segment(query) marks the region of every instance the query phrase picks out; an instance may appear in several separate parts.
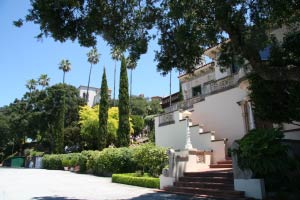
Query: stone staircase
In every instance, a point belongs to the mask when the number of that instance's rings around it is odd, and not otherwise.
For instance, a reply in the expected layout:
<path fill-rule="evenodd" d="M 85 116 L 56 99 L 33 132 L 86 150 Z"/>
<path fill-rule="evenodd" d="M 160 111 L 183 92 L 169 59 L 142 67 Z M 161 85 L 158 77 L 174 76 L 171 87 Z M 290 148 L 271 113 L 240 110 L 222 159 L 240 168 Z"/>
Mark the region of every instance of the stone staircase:
<path fill-rule="evenodd" d="M 216 164 L 210 165 L 211 170 L 202 172 L 185 172 L 183 176 L 178 179 L 178 181 L 174 182 L 174 186 L 169 186 L 164 188 L 164 192 L 187 195 L 193 196 L 193 198 L 204 198 L 228 200 L 246 200 L 250 199 L 245 197 L 244 192 L 240 191 L 234 191 L 233 175 L 232 168 L 232 163 L 230 159 L 225 161 L 221 161 Z"/>
<path fill-rule="evenodd" d="M 210 168 L 228 168 L 232 169 L 232 160 L 227 160 L 223 161 L 216 162 L 218 163 L 216 164 L 212 164 L 211 163 Z"/>

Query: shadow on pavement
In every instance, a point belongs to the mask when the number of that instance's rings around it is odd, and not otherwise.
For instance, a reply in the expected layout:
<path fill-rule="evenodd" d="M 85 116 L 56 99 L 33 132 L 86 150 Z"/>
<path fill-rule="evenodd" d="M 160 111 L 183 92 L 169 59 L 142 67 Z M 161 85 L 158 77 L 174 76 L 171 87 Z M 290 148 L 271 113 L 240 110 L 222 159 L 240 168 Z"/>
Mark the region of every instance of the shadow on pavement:
<path fill-rule="evenodd" d="M 45 196 L 41 197 L 34 197 L 30 200 L 86 200 L 84 199 L 71 198 L 67 197 L 53 196 L 52 196 Z"/>
<path fill-rule="evenodd" d="M 216 199 L 206 198 L 202 198 L 182 195 L 170 194 L 166 193 L 162 193 L 158 192 L 159 193 L 152 193 L 146 194 L 131 198 L 126 199 L 125 197 L 123 200 L 197 200 L 214 200 Z"/>

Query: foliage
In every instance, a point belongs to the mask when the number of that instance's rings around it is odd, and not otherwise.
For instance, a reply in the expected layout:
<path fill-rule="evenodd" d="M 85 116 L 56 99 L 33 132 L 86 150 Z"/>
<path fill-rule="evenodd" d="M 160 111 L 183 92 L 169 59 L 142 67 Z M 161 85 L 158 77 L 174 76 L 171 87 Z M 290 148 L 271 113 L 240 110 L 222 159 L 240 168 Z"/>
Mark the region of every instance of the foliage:
<path fill-rule="evenodd" d="M 57 170 L 62 170 L 63 168 L 62 162 L 62 158 L 60 154 L 53 154 L 51 155 L 45 155 L 43 156 L 42 165 L 44 169 Z"/>
<path fill-rule="evenodd" d="M 119 125 L 117 133 L 117 143 L 118 147 L 129 146 L 130 140 L 130 132 L 129 111 L 129 105 L 128 84 L 128 80 L 126 66 L 126 61 L 124 57 L 123 57 L 121 61 L 120 83 L 119 92 Z"/>
<path fill-rule="evenodd" d="M 148 102 L 147 101 L 144 97 L 136 96 L 131 96 L 130 100 L 131 106 L 130 104 L 131 108 L 131 115 L 138 115 L 144 117 L 146 115 L 147 115 Z"/>
<path fill-rule="evenodd" d="M 95 173 L 96 165 L 96 161 L 99 155 L 100 155 L 100 151 L 94 151 L 90 150 L 88 151 L 82 151 L 81 154 L 79 161 L 80 169 L 81 172 L 92 173 L 92 174 Z"/>
<path fill-rule="evenodd" d="M 90 101 L 89 100 L 89 90 L 90 80 L 92 68 L 92 66 L 98 63 L 99 62 L 99 58 L 100 54 L 98 54 L 96 47 L 94 47 L 87 53 L 88 61 L 91 64 L 90 67 L 88 81 L 87 91 L 86 96 L 86 102 Z"/>
<path fill-rule="evenodd" d="M 134 135 L 140 135 L 138 134 L 142 133 L 144 126 L 144 119 L 141 117 L 137 115 L 131 115 L 132 122 L 134 131 Z"/>
<path fill-rule="evenodd" d="M 263 120 L 268 120 L 275 123 L 283 123 L 281 122 L 291 123 L 294 121 L 300 121 L 300 83 L 296 81 L 280 81 L 264 80 L 255 74 L 250 77 L 250 89 L 251 91 L 250 96 L 255 112 L 254 112 L 257 117 Z"/>
<path fill-rule="evenodd" d="M 146 116 L 144 119 L 145 124 L 147 128 L 148 136 L 151 142 L 155 142 L 155 129 L 154 131 L 155 127 L 155 115 L 148 115 L 150 116 Z"/>
<path fill-rule="evenodd" d="M 142 171 L 143 172 L 148 171 L 151 176 L 158 177 L 161 173 L 163 168 L 165 167 L 168 160 L 168 157 L 166 152 L 166 148 L 156 147 L 154 144 L 148 143 L 147 144 L 143 144 L 138 146 L 134 148 L 133 157 L 133 158 L 136 162 L 138 166 Z"/>
<path fill-rule="evenodd" d="M 125 184 L 138 186 L 150 188 L 158 188 L 160 187 L 160 183 L 159 178 L 147 177 L 140 177 L 135 175 L 137 174 L 133 173 L 129 173 L 125 174 L 113 174 L 112 177 L 112 182 Z"/>
<path fill-rule="evenodd" d="M 71 69 L 71 62 L 70 64 L 69 60 L 66 59 L 65 61 L 63 58 L 59 64 L 59 69 L 63 71 L 63 85 L 65 82 L 65 73 L 70 71 Z"/>
<path fill-rule="evenodd" d="M 267 79 L 288 79 L 299 80 L 299 64 L 292 69 L 286 65 L 276 68 L 261 60 L 259 52 L 273 42 L 268 33 L 275 28 L 285 25 L 294 25 L 299 23 L 300 15 L 298 2 L 293 0 L 279 1 L 221 1 L 217 0 L 205 1 L 187 1 L 177 0 L 173 1 L 167 0 L 140 1 L 134 0 L 124 4 L 122 0 L 112 1 L 78 1 L 68 0 L 58 3 L 54 0 L 50 0 L 46 3 L 41 0 L 33 0 L 25 20 L 39 24 L 41 32 L 37 37 L 49 36 L 64 43 L 68 39 L 73 41 L 78 40 L 82 46 L 95 46 L 97 36 L 101 36 L 113 47 L 118 47 L 129 52 L 129 56 L 136 60 L 148 50 L 148 42 L 155 37 L 152 35 L 154 27 L 158 29 L 160 50 L 156 52 L 156 59 L 158 63 L 158 70 L 166 73 L 173 68 L 192 72 L 194 67 L 201 61 L 201 56 L 206 48 L 213 46 L 230 38 L 230 48 L 221 47 L 227 55 L 236 54 L 249 61 L 255 72 Z M 23 19 L 13 22 L 18 27 L 22 26 Z M 297 47 L 292 49 L 297 52 Z"/>
<path fill-rule="evenodd" d="M 244 169 L 251 169 L 254 173 L 257 178 L 265 177 L 272 174 L 281 173 L 287 169 L 288 159 L 287 151 L 287 147 L 281 144 L 279 140 L 283 138 L 283 134 L 281 131 L 274 129 L 258 129 L 256 130 L 252 130 L 242 138 L 239 142 L 239 148 L 236 152 L 238 156 L 239 166 Z"/>
<path fill-rule="evenodd" d="M 51 149 L 62 153 L 64 145 L 63 141 L 64 139 L 63 130 L 64 126 L 68 127 L 73 125 L 79 118 L 78 113 L 78 109 L 80 105 L 83 105 L 83 100 L 80 98 L 78 90 L 73 86 L 61 84 L 58 84 L 47 88 L 46 91 L 47 96 L 43 99 L 40 105 L 41 106 L 42 118 L 39 120 L 45 120 L 46 124 L 43 122 L 45 130 L 43 130 L 47 133 L 46 137 L 50 139 L 51 145 Z M 63 106 L 65 100 L 65 109 Z M 64 121 L 61 119 L 64 118 Z"/>
<path fill-rule="evenodd" d="M 106 148 L 101 151 L 83 151 L 79 153 L 60 154 L 44 155 L 43 160 L 43 168 L 48 169 L 54 169 L 58 170 L 62 169 L 66 165 L 71 166 L 80 165 L 80 172 L 85 173 L 91 173 L 97 175 L 106 176 L 110 176 L 114 173 L 126 173 L 133 172 L 139 169 L 143 169 L 142 174 L 147 173 L 151 176 L 157 177 L 165 166 L 165 164 L 167 161 L 166 149 L 164 148 L 155 147 L 153 144 L 145 144 L 136 147 Z"/>
<path fill-rule="evenodd" d="M 163 112 L 163 110 L 160 104 L 160 101 L 158 100 L 152 100 L 149 102 L 148 103 L 147 115 L 150 115 L 159 114 Z"/>
<path fill-rule="evenodd" d="M 6 155 L 5 152 L 4 152 L 7 147 L 9 142 L 13 139 L 13 135 L 10 134 L 9 124 L 9 120 L 8 116 L 5 115 L 5 107 L 4 109 L 0 109 L 0 164 Z"/>
<path fill-rule="evenodd" d="M 104 68 L 102 79 L 101 90 L 100 106 L 99 111 L 99 131 L 98 136 L 99 146 L 98 144 L 99 150 L 105 149 L 103 148 L 107 147 L 108 123 L 108 112 L 109 108 L 108 95 L 108 89 L 105 70 Z"/>
<path fill-rule="evenodd" d="M 81 154 L 79 153 L 72 153 L 68 154 L 47 154 L 43 156 L 43 161 L 42 159 L 43 164 L 43 168 L 46 169 L 57 170 L 61 170 L 66 166 L 72 167 L 80 164 L 80 160 Z"/>
<path fill-rule="evenodd" d="M 81 127 L 80 133 L 84 139 L 86 143 L 86 148 L 91 149 L 96 149 L 96 142 L 95 135 L 98 129 L 99 123 L 98 112 L 99 114 L 99 106 L 96 106 L 92 108 L 88 106 L 82 106 L 79 112 L 80 120 L 79 122 Z M 119 120 L 119 112 L 117 107 L 113 107 L 108 110 L 108 134 L 106 139 L 107 141 L 107 145 L 114 144 L 116 144 L 117 133 Z M 130 132 L 133 133 L 133 125 L 130 121 L 130 128 L 131 126 Z"/>
<path fill-rule="evenodd" d="M 50 79 L 47 74 L 41 74 L 39 78 L 38 79 L 38 84 L 42 86 L 42 89 L 44 89 L 44 87 L 49 86 L 49 83 Z"/>
<path fill-rule="evenodd" d="M 98 175 L 111 176 L 112 173 L 122 173 L 131 172 L 135 170 L 135 164 L 132 158 L 132 150 L 128 148 L 107 148 L 100 152 L 99 156 L 97 158 L 96 162 L 95 173 Z"/>

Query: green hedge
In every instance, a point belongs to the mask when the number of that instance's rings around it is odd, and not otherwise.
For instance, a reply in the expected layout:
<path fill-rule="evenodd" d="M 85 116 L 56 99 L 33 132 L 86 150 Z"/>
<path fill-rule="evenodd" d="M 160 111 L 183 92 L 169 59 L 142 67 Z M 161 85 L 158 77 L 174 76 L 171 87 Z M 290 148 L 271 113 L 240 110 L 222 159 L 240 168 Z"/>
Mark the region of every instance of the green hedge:
<path fill-rule="evenodd" d="M 115 173 L 124 173 L 135 172 L 136 170 L 140 170 L 144 173 L 148 173 L 152 176 L 158 177 L 167 163 L 167 158 L 166 149 L 164 148 L 155 147 L 153 144 L 143 144 L 135 147 L 111 148 L 107 148 L 101 151 L 84 151 L 80 153 L 59 154 L 45 155 L 43 159 L 43 168 L 48 169 L 58 170 L 62 170 L 64 166 L 70 166 L 68 167 L 79 165 L 81 173 L 88 173 L 103 176 L 110 176 Z"/>
<path fill-rule="evenodd" d="M 56 170 L 61 170 L 63 169 L 62 160 L 62 156 L 59 154 L 53 154 L 51 155 L 44 155 L 43 158 L 42 162 L 43 164 L 43 168 L 47 169 Z"/>
<path fill-rule="evenodd" d="M 140 177 L 135 175 L 137 174 L 133 173 L 128 173 L 126 174 L 113 174 L 112 177 L 112 182 L 125 184 L 129 185 L 133 185 L 138 186 L 150 188 L 160 188 L 160 182 L 159 178 L 147 177 Z"/>
<path fill-rule="evenodd" d="M 167 148 L 157 147 L 151 143 L 147 143 L 134 147 L 133 150 L 133 160 L 137 163 L 137 167 L 143 172 L 147 172 L 152 176 L 157 177 L 162 173 L 162 169 L 166 166 L 168 161 L 168 157 L 166 152 Z"/>
<path fill-rule="evenodd" d="M 94 168 L 94 173 L 97 175 L 106 176 L 110 176 L 114 173 L 121 173 L 134 172 L 136 169 L 136 164 L 132 158 L 133 153 L 131 148 L 127 148 L 123 147 L 124 148 L 107 148 L 100 152 L 98 158 L 97 156 L 95 165 L 96 164 Z"/>
<path fill-rule="evenodd" d="M 49 154 L 43 156 L 43 161 L 42 159 L 43 167 L 44 169 L 57 170 L 63 170 L 63 167 L 68 166 L 75 166 L 80 164 L 80 158 L 82 157 L 80 153 L 72 153 L 68 154 L 53 154 L 49 155 Z"/>

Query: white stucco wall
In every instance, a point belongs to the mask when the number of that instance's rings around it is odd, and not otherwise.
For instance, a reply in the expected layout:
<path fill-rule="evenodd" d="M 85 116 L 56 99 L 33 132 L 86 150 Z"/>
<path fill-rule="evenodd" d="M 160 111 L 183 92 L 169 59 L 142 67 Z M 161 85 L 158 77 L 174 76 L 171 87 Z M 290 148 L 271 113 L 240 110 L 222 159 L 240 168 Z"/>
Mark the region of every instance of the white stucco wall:
<path fill-rule="evenodd" d="M 245 91 L 237 87 L 214 95 L 207 96 L 204 101 L 199 102 L 194 105 L 194 111 L 192 114 L 193 124 L 198 123 L 204 125 L 204 130 L 209 131 L 215 131 L 215 135 L 216 139 L 228 138 L 228 145 L 230 146 L 234 140 L 239 139 L 245 134 L 245 128 L 242 113 L 241 107 L 236 103 L 244 99 L 247 95 L 246 91 Z"/>
<path fill-rule="evenodd" d="M 186 124 L 187 124 L 186 120 L 179 121 L 179 112 L 177 111 L 173 113 L 174 115 L 175 124 L 171 124 L 163 126 L 159 126 L 159 117 L 155 117 L 155 142 L 157 146 L 168 147 L 170 147 L 176 150 L 179 149 L 184 149 L 185 145 L 186 137 Z"/>
<path fill-rule="evenodd" d="M 88 104 L 87 102 L 88 106 L 92 107 L 94 102 L 94 98 L 99 90 L 99 89 L 92 87 L 89 88 L 89 93 Z M 87 91 L 87 87 L 85 86 L 81 86 L 79 87 L 80 97 L 84 98 L 83 97 L 84 92 L 86 96 Z"/>

